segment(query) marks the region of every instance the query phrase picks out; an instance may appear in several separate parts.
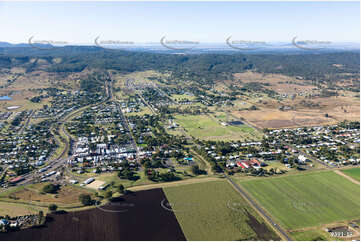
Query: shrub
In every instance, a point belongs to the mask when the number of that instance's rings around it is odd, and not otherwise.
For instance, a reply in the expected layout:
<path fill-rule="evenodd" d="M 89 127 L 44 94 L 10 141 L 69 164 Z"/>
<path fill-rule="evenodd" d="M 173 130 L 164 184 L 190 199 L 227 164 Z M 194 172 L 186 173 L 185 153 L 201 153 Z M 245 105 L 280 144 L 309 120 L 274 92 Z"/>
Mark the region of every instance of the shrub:
<path fill-rule="evenodd" d="M 86 194 L 81 194 L 79 197 L 79 201 L 85 206 L 93 205 L 92 204 L 93 202 L 90 195 Z"/>
<path fill-rule="evenodd" d="M 48 208 L 50 212 L 55 212 L 57 210 L 58 206 L 55 204 L 50 204 Z"/>
<path fill-rule="evenodd" d="M 60 186 L 52 184 L 48 184 L 44 186 L 42 190 L 43 192 L 48 193 L 56 193 L 58 191 L 59 187 Z"/>

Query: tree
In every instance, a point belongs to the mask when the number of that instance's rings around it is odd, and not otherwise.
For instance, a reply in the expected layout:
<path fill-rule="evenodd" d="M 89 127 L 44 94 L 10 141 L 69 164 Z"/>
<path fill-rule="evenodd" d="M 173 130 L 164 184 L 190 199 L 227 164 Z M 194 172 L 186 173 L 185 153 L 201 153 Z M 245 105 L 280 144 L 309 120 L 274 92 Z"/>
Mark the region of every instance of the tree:
<path fill-rule="evenodd" d="M 46 219 L 45 220 L 44 212 L 41 210 L 40 210 L 38 215 L 39 217 L 38 224 L 40 225 L 44 224 Z"/>
<path fill-rule="evenodd" d="M 118 186 L 118 191 L 123 194 L 124 194 L 125 190 L 124 186 L 121 184 Z"/>
<path fill-rule="evenodd" d="M 82 194 L 80 195 L 79 196 L 79 200 L 84 206 L 88 206 L 92 204 L 92 200 L 90 195 L 88 194 Z"/>
<path fill-rule="evenodd" d="M 140 178 L 134 174 L 136 173 L 128 169 L 124 169 L 123 171 L 118 172 L 118 177 L 122 179 L 134 180 L 138 180 Z"/>
<path fill-rule="evenodd" d="M 112 197 L 113 193 L 111 190 L 107 191 L 105 194 L 105 198 L 109 199 L 110 198 Z"/>
<path fill-rule="evenodd" d="M 206 171 L 201 169 L 200 169 L 198 165 L 193 165 L 192 168 L 192 172 L 195 176 L 196 175 L 206 174 Z"/>
<path fill-rule="evenodd" d="M 196 175 L 198 175 L 200 170 L 198 165 L 193 165 L 192 168 L 192 173 Z"/>
<path fill-rule="evenodd" d="M 56 204 L 50 204 L 48 208 L 51 213 L 52 211 L 52 213 L 56 211 L 58 207 Z"/>
<path fill-rule="evenodd" d="M 44 191 L 42 192 L 49 193 L 56 193 L 59 188 L 59 186 L 57 185 L 52 184 L 48 184 L 44 186 L 42 190 Z"/>

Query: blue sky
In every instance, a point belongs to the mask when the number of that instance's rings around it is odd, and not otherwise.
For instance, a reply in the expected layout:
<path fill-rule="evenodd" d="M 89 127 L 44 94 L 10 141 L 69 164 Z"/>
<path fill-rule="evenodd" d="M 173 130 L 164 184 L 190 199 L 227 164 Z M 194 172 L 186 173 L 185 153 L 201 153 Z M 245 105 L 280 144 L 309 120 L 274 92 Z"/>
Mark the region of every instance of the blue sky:
<path fill-rule="evenodd" d="M 339 42 L 346 41 L 359 42 L 360 30 L 360 2 L 4 2 L 0 2 L 0 41 L 5 41 L 18 43 L 25 42 L 32 36 L 39 40 L 67 41 L 73 43 L 92 43 L 95 38 L 100 35 L 101 39 L 127 41 L 144 42 L 151 41 L 158 42 L 162 36 L 175 40 L 189 40 L 203 42 L 224 42 L 227 37 L 231 35 L 238 40 L 269 41 L 290 41 L 295 35 L 301 39 Z"/>

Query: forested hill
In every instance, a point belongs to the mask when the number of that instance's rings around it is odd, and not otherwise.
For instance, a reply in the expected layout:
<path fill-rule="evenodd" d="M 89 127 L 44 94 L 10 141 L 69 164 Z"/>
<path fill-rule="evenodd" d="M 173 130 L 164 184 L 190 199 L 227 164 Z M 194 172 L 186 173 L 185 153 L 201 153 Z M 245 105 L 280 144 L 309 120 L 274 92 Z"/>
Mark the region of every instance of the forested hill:
<path fill-rule="evenodd" d="M 350 73 L 355 76 L 359 76 L 360 61 L 360 52 L 317 53 L 293 54 L 289 53 L 275 54 L 247 54 L 243 53 L 225 54 L 190 54 L 186 55 L 166 54 L 143 52 L 135 52 L 105 49 L 97 47 L 75 46 L 70 46 L 45 50 L 33 48 L 0 48 L 0 67 L 7 68 L 18 66 L 26 67 L 28 71 L 36 70 L 37 65 L 42 65 L 44 62 L 30 61 L 31 59 L 38 58 L 47 60 L 46 70 L 52 72 L 73 72 L 81 71 L 86 68 L 112 69 L 126 72 L 141 71 L 151 69 L 162 71 L 171 71 L 180 77 L 187 73 L 187 77 L 195 79 L 200 78 L 206 78 L 210 80 L 229 78 L 231 73 L 243 72 L 247 70 L 252 70 L 263 73 L 278 73 L 293 76 L 301 76 L 306 79 L 315 80 L 326 80 L 336 74 L 341 73 Z M 54 61 L 55 58 L 61 61 Z"/>

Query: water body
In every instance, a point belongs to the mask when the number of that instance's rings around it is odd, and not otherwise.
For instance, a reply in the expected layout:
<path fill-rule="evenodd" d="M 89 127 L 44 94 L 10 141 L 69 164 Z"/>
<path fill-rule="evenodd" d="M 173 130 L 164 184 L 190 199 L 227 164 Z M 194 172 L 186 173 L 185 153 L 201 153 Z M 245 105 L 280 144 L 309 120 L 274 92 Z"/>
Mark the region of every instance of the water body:
<path fill-rule="evenodd" d="M 0 101 L 7 101 L 12 100 L 12 98 L 6 95 L 4 96 L 0 96 Z"/>
<path fill-rule="evenodd" d="M 229 125 L 243 125 L 243 122 L 241 121 L 233 121 L 229 122 Z"/>

